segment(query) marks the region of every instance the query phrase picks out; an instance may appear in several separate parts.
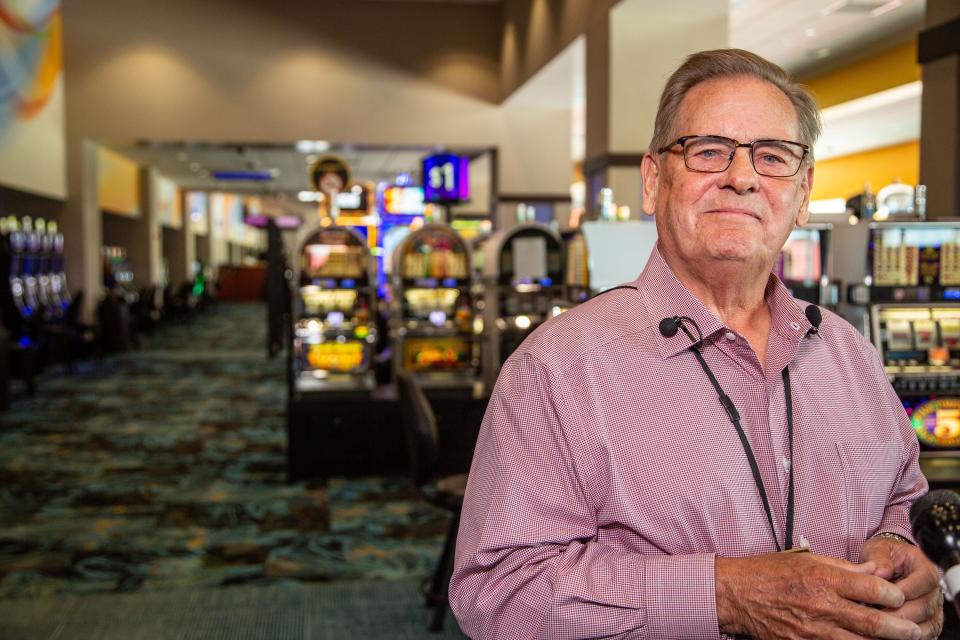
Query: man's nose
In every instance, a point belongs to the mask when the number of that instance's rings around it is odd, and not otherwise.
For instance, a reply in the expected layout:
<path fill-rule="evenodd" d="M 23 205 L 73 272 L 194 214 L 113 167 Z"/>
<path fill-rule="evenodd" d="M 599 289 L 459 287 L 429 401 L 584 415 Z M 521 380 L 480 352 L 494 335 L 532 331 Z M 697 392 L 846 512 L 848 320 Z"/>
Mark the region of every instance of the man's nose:
<path fill-rule="evenodd" d="M 751 157 L 752 149 L 748 147 L 739 147 L 734 151 L 732 160 L 726 171 L 721 174 L 721 187 L 731 187 L 738 193 L 745 193 L 758 188 L 759 184 L 759 177 L 752 163 Z"/>

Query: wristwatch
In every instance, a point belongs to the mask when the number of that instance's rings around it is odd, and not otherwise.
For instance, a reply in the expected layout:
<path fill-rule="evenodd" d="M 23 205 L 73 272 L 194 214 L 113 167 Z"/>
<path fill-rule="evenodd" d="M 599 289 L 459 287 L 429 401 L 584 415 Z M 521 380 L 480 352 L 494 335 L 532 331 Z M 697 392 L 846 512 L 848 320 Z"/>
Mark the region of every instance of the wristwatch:
<path fill-rule="evenodd" d="M 880 532 L 871 537 L 871 539 L 886 538 L 892 539 L 904 543 L 909 544 L 913 544 L 910 540 L 899 534 L 891 532 Z"/>

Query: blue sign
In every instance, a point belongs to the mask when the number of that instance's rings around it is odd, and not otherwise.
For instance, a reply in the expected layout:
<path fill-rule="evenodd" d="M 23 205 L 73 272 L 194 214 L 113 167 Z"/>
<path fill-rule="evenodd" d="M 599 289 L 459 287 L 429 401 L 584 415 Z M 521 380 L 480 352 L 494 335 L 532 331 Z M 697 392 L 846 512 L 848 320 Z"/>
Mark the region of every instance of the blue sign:
<path fill-rule="evenodd" d="M 424 201 L 431 203 L 457 203 L 469 200 L 469 161 L 468 157 L 451 154 L 436 154 L 423 159 L 423 175 Z"/>

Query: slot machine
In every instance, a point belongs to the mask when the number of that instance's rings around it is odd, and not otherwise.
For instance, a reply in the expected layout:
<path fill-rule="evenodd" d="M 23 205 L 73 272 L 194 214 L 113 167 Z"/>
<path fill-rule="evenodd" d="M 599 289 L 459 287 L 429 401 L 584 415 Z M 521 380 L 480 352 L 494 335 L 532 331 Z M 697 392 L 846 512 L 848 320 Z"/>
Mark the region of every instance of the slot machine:
<path fill-rule="evenodd" d="M 354 229 L 331 226 L 315 231 L 303 242 L 300 251 L 297 280 L 298 286 L 294 312 L 293 347 L 293 389 L 296 394 L 368 391 L 372 388 L 371 363 L 376 334 L 375 318 L 376 300 L 376 284 L 372 258 L 365 239 Z"/>
<path fill-rule="evenodd" d="M 394 252 L 393 309 L 391 315 L 391 330 L 394 343 L 394 368 L 412 372 L 424 388 L 466 391 L 472 394 L 478 362 L 470 272 L 470 251 L 464 239 L 450 226 L 439 224 L 428 224 L 406 236 Z"/>
<path fill-rule="evenodd" d="M 64 234 L 58 230 L 57 222 L 50 221 L 47 225 L 47 230 L 51 237 L 50 277 L 51 289 L 63 313 L 65 313 L 71 302 L 72 298 L 67 283 L 64 250 Z"/>
<path fill-rule="evenodd" d="M 27 317 L 42 311 L 43 306 L 40 294 L 38 278 L 41 258 L 41 246 L 42 242 L 39 234 L 34 227 L 32 217 L 24 216 L 21 221 L 21 231 L 19 235 L 20 252 L 21 258 L 20 280 L 23 292 L 23 300 L 25 305 L 22 309 Z"/>
<path fill-rule="evenodd" d="M 851 288 L 849 295 L 852 302 L 868 305 L 870 337 L 881 356 L 885 370 L 911 421 L 921 445 L 920 464 L 931 485 L 960 487 L 960 220 L 934 222 L 896 223 L 871 223 L 868 250 L 868 279 L 864 285 Z"/>
<path fill-rule="evenodd" d="M 44 316 L 48 318 L 59 316 L 61 309 L 60 305 L 53 292 L 50 276 L 50 269 L 52 253 L 52 236 L 48 233 L 47 224 L 41 217 L 35 221 L 35 233 L 37 237 L 37 261 L 36 276 L 38 297 Z"/>
<path fill-rule="evenodd" d="M 494 233 L 485 244 L 483 328 L 481 353 L 484 388 L 486 392 L 492 390 L 501 366 L 509 356 L 532 331 L 566 307 L 563 297 L 565 280 L 562 240 L 558 234 L 547 226 L 539 223 L 529 223 Z"/>
<path fill-rule="evenodd" d="M 829 308 L 835 309 L 839 301 L 839 282 L 831 279 L 830 274 L 829 255 L 832 224 L 809 224 L 793 230 L 775 261 L 773 271 L 784 283 L 795 298 Z"/>

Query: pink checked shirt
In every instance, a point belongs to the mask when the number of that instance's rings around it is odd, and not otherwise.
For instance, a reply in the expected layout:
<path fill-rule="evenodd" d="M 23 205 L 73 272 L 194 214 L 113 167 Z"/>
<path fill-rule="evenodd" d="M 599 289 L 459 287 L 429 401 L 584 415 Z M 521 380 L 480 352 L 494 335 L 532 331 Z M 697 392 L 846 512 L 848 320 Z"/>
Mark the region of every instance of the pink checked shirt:
<path fill-rule="evenodd" d="M 473 638 L 718 638 L 714 572 L 714 556 L 743 557 L 776 550 L 743 447 L 682 331 L 667 339 L 657 330 L 661 319 L 679 314 L 695 319 L 705 335 L 704 357 L 740 413 L 761 470 L 779 539 L 783 541 L 789 465 L 782 369 L 789 364 L 795 419 L 795 540 L 807 539 L 814 553 L 858 561 L 863 541 L 883 530 L 911 538 L 908 506 L 928 488 L 917 464 L 918 441 L 871 345 L 844 320 L 825 310 L 818 335 L 807 335 L 811 327 L 799 302 L 772 276 L 765 295 L 773 317 L 765 371 L 745 338 L 730 330 L 681 285 L 655 248 L 634 289 L 610 291 L 558 317 L 535 331 L 507 361 L 493 390 L 476 448 L 458 538 L 449 600 L 463 630 Z"/>

